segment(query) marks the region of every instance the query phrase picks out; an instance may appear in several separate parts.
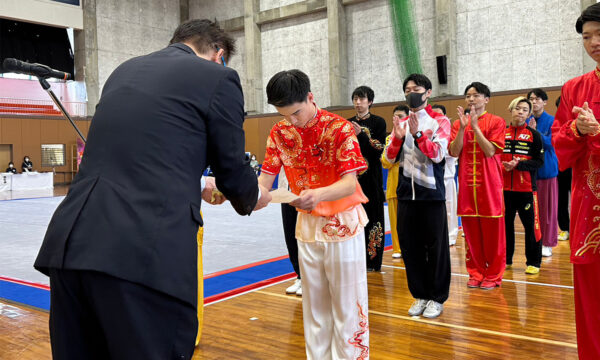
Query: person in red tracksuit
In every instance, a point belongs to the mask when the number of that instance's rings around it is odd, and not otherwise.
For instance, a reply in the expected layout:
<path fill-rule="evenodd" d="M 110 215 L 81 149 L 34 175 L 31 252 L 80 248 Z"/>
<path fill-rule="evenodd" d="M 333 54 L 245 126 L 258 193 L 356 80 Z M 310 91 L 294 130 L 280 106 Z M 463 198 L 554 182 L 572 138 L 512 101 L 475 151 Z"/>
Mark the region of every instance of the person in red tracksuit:
<path fill-rule="evenodd" d="M 596 65 L 595 69 L 566 82 L 562 88 L 561 99 L 552 128 L 553 142 L 561 171 L 572 168 L 572 176 L 570 238 L 570 260 L 573 265 L 573 279 L 578 353 L 580 360 L 600 360 L 600 162 L 600 103 L 600 2 L 586 8 L 575 23 L 575 29 L 581 36 L 583 48 Z"/>
<path fill-rule="evenodd" d="M 457 214 L 461 217 L 466 243 L 465 261 L 469 277 L 466 287 L 490 290 L 500 286 L 505 269 L 506 247 L 504 220 L 503 182 L 502 175 L 501 155 L 503 151 L 506 123 L 504 118 L 486 112 L 486 106 L 490 99 L 491 93 L 487 86 L 479 82 L 475 82 L 468 85 L 465 90 L 465 99 L 470 109 L 469 115 L 465 114 L 466 110 L 459 106 L 458 111 L 459 118 L 452 126 L 449 154 L 454 157 L 458 157 L 459 167 L 458 172 L 459 186 L 457 208 Z"/>
<path fill-rule="evenodd" d="M 505 215 L 506 253 L 506 267 L 511 269 L 515 244 L 514 221 L 517 211 L 525 230 L 525 250 L 527 267 L 525 272 L 532 275 L 539 273 L 542 258 L 540 236 L 536 236 L 536 232 L 541 235 L 537 208 L 536 181 L 537 169 L 543 165 L 544 153 L 541 135 L 535 130 L 527 125 L 526 120 L 532 113 L 532 103 L 526 98 L 522 96 L 514 99 L 508 107 L 511 112 L 512 120 L 506 131 L 504 152 L 501 157 L 503 166 Z"/>

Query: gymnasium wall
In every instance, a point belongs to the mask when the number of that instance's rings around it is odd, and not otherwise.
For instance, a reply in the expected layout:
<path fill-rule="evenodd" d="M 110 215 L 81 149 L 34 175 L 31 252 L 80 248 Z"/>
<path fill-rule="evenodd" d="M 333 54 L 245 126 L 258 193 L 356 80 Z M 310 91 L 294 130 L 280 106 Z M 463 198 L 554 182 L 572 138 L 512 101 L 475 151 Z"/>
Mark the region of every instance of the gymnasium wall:
<path fill-rule="evenodd" d="M 73 163 L 71 157 L 72 146 L 76 146 L 77 134 L 69 122 L 62 118 L 20 117 L 0 116 L 0 144 L 5 145 L 12 145 L 12 160 L 20 174 L 21 170 L 21 166 L 24 156 L 29 156 L 34 165 L 34 170 L 41 172 L 50 172 L 54 170 L 50 167 L 41 167 L 41 144 L 65 144 L 66 164 L 67 165 L 55 168 L 56 174 L 54 180 L 55 183 L 71 182 L 72 178 Z M 76 124 L 86 137 L 89 129 L 90 120 L 74 120 Z M 0 172 L 3 172 L 7 166 L 7 162 L 0 164 Z"/>
<path fill-rule="evenodd" d="M 434 82 L 434 96 L 460 95 L 471 81 L 485 82 L 494 93 L 534 87 L 558 87 L 569 79 L 592 69 L 594 65 L 584 53 L 580 36 L 574 31 L 574 23 L 582 8 L 593 2 L 588 0 L 412 0 L 414 26 L 417 32 L 423 71 Z M 368 85 L 374 89 L 376 102 L 394 102 L 404 100 L 401 84 L 405 74 L 401 74 L 396 58 L 389 0 L 370 0 L 344 6 L 347 36 L 348 92 L 360 85 Z M 263 89 L 272 75 L 283 69 L 299 68 L 310 76 L 317 101 L 323 106 L 331 106 L 328 73 L 327 20 L 325 11 L 261 25 L 262 69 Z M 441 35 L 435 28 L 440 25 L 436 12 L 440 4 L 451 3 L 450 7 L 455 13 L 448 57 L 449 85 L 440 87 L 437 82 L 436 55 L 442 55 L 436 45 Z M 244 15 L 244 0 L 228 0 L 221 2 L 190 0 L 190 16 L 195 17 L 207 17 L 223 21 Z M 244 35 L 242 30 L 234 32 L 240 51 L 229 64 L 245 79 Z M 296 0 L 260 0 L 260 11 L 300 2 Z M 263 112 L 270 113 L 275 110 L 263 100 Z M 351 105 L 349 95 L 344 103 L 335 105 Z M 242 81 L 243 89 L 247 90 L 247 83 Z"/>
<path fill-rule="evenodd" d="M 116 67 L 125 61 L 133 57 L 143 55 L 166 47 L 180 21 L 180 0 L 137 0 L 133 1 L 111 0 L 97 0 L 94 14 L 96 18 L 97 36 L 98 72 L 99 90 L 101 90 L 108 77 Z"/>
<path fill-rule="evenodd" d="M 570 79 L 593 69 L 586 63 L 584 67 L 584 52 L 581 42 L 581 35 L 576 33 L 574 23 L 581 13 L 582 1 L 549 0 L 521 1 L 516 0 L 482 1 L 456 0 L 457 16 L 457 61 L 458 91 L 462 92 L 467 84 L 475 80 L 488 84 L 493 91 L 502 91 L 532 87 L 560 86 Z"/>

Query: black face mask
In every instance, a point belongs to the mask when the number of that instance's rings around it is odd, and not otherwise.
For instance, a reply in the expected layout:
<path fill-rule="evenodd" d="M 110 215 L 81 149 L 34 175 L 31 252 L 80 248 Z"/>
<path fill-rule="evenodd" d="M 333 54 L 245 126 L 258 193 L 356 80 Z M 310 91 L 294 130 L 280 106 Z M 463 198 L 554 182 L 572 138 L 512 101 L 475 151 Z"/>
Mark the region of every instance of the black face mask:
<path fill-rule="evenodd" d="M 423 100 L 423 96 L 425 95 L 425 92 L 419 93 L 413 92 L 406 95 L 406 98 L 409 108 L 414 109 L 418 108 L 423 105 L 426 101 L 427 100 Z"/>

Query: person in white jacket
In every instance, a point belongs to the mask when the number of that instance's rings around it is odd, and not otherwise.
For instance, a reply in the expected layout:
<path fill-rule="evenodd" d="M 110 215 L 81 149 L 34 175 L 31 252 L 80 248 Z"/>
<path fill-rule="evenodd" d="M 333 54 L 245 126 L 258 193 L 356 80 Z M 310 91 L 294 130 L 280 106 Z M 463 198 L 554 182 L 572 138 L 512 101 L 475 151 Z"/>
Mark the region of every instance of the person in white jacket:
<path fill-rule="evenodd" d="M 383 152 L 390 163 L 399 162 L 397 196 L 398 201 L 397 226 L 400 245 L 405 264 L 408 287 L 415 301 L 408 311 L 409 315 L 435 318 L 443 312 L 443 304 L 448 298 L 450 282 L 450 259 L 448 241 L 448 232 L 445 201 L 444 168 L 450 134 L 450 123 L 447 117 L 433 111 L 427 100 L 433 91 L 431 81 L 423 74 L 412 74 L 404 81 L 403 87 L 410 111 L 409 117 L 394 120 L 393 138 Z"/>

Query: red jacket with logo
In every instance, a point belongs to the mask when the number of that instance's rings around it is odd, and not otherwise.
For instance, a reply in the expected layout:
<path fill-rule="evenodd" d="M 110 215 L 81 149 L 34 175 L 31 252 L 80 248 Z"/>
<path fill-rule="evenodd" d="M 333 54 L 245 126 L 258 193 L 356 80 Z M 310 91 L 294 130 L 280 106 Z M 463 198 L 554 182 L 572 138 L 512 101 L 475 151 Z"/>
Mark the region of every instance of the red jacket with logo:
<path fill-rule="evenodd" d="M 536 179 L 537 169 L 543 165 L 544 159 L 544 155 L 543 144 L 541 136 L 537 131 L 531 128 L 524 123 L 522 126 L 515 126 L 511 125 L 506 128 L 504 152 L 501 157 L 502 162 L 507 162 L 517 158 L 519 161 L 515 168 L 511 171 L 506 171 L 503 166 L 504 187 L 504 191 L 527 192 L 532 192 L 537 190 L 536 185 Z"/>

